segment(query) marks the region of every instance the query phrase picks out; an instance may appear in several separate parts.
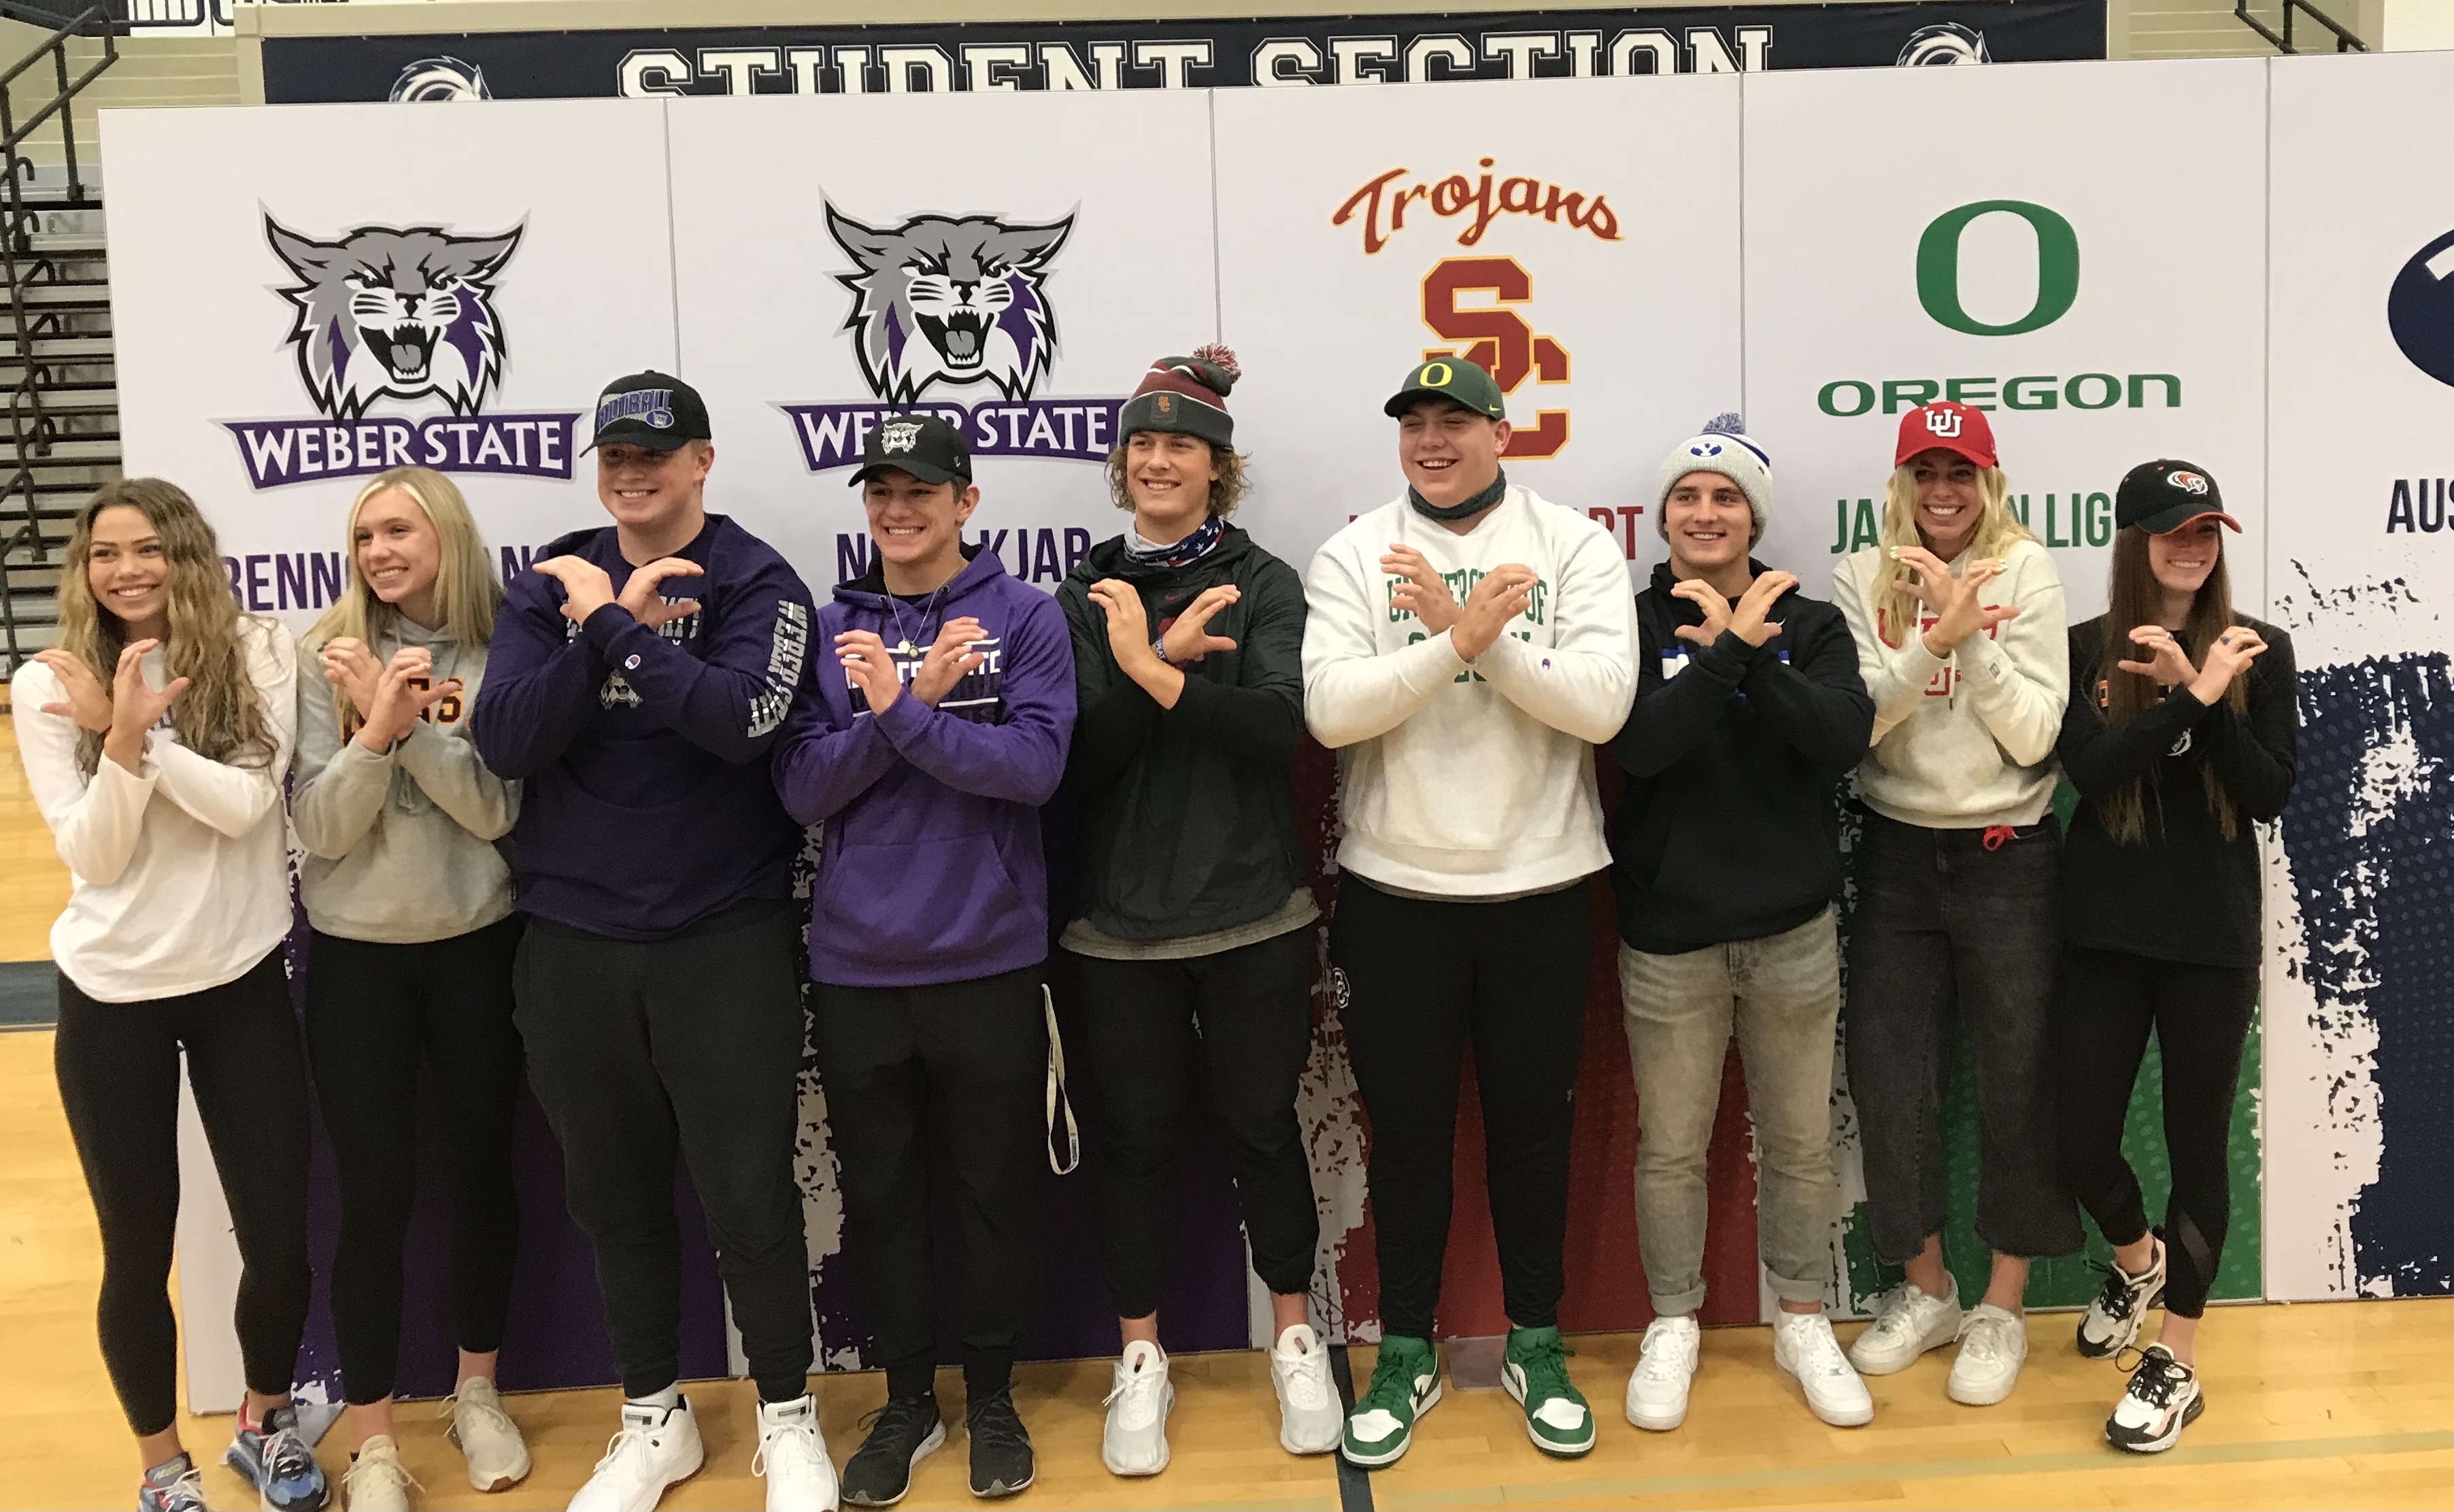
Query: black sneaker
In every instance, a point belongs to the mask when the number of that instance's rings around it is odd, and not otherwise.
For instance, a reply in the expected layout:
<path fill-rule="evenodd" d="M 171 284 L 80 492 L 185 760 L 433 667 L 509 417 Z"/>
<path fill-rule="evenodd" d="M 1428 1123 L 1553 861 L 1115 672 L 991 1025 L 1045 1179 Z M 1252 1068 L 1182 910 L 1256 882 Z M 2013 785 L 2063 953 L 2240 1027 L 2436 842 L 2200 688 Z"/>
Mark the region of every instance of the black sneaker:
<path fill-rule="evenodd" d="M 2133 1370 L 2129 1386 L 2104 1425 L 2107 1441 L 2117 1448 L 2136 1453 L 2160 1453 L 2172 1447 L 2184 1428 L 2204 1412 L 2204 1400 L 2192 1367 L 2178 1361 L 2162 1343 L 2149 1345 Z"/>
<path fill-rule="evenodd" d="M 913 1467 L 945 1442 L 945 1429 L 934 1393 L 891 1399 L 868 1418 L 869 1432 L 862 1445 L 843 1465 L 839 1494 L 846 1504 L 863 1506 L 890 1506 L 900 1501 L 908 1490 Z"/>
<path fill-rule="evenodd" d="M 2148 1269 L 2134 1276 L 2116 1263 L 2100 1267 L 2105 1274 L 2102 1287 L 2079 1320 L 2076 1335 L 2077 1351 L 2085 1358 L 2100 1359 L 2115 1356 L 2134 1343 L 2146 1313 L 2161 1304 L 2167 1276 L 2165 1248 L 2161 1240 L 2156 1242 Z"/>
<path fill-rule="evenodd" d="M 970 1486 L 975 1497 L 993 1499 L 1015 1495 L 1031 1485 L 1036 1475 L 1031 1439 L 1014 1405 L 1009 1385 L 970 1403 L 967 1412 L 967 1429 L 970 1441 Z"/>

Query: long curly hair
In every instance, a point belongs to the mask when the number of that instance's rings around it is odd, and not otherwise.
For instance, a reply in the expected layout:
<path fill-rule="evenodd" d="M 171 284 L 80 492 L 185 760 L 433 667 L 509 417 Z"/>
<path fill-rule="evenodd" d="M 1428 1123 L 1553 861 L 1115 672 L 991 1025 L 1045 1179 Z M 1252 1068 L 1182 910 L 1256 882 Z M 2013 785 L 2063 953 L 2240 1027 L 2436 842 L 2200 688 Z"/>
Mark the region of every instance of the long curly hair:
<path fill-rule="evenodd" d="M 76 514 L 59 584 L 59 647 L 90 667 L 106 690 L 112 686 L 120 655 L 130 640 L 127 624 L 94 598 L 89 570 L 95 520 L 108 509 L 131 507 L 144 515 L 159 537 L 167 569 L 168 630 L 162 646 L 168 677 L 190 679 L 169 712 L 181 745 L 210 759 L 238 766 L 269 765 L 276 748 L 268 712 L 249 673 L 242 622 L 265 623 L 242 614 L 231 587 L 213 531 L 188 494 L 172 483 L 156 478 L 128 478 L 106 483 Z M 78 760 L 88 775 L 98 769 L 103 737 L 90 731 L 81 733 Z"/>
<path fill-rule="evenodd" d="M 2098 663 L 2104 693 L 2101 707 L 2106 725 L 2119 728 L 2158 703 L 2164 695 L 2149 675 L 2120 670 L 2119 660 L 2144 659 L 2128 638 L 2132 628 L 2162 623 L 2162 591 L 2149 559 L 2148 531 L 2130 525 L 2115 533 L 2110 574 L 2109 601 Z M 2178 639 L 2194 665 L 2203 665 L 2215 637 L 2235 624 L 2226 562 L 2219 529 L 2217 559 L 2195 597 Z M 2145 844 L 2147 793 L 2160 782 L 2158 761 L 2116 791 L 2095 800 L 2098 816 L 2118 844 Z M 2239 834 L 2238 811 L 2210 765 L 2202 765 L 2204 797 L 2224 839 Z M 2224 697 L 2237 716 L 2247 712 L 2247 673 L 2233 678 Z M 2072 688 L 2071 697 L 2097 697 L 2096 688 Z"/>
<path fill-rule="evenodd" d="M 1916 522 L 1917 488 L 1913 460 L 1897 468 L 1887 481 L 1881 542 L 1886 560 L 1880 570 L 1887 575 L 1872 595 L 1879 635 L 1886 645 L 1898 650 L 1919 624 L 1921 606 L 1900 584 L 1908 573 L 1888 558 L 1892 549 L 1922 544 Z M 1998 466 L 1979 469 L 1977 485 L 1981 514 L 1970 545 L 1972 558 L 2003 556 L 2018 541 L 2038 539 L 2009 507 L 2006 476 Z"/>

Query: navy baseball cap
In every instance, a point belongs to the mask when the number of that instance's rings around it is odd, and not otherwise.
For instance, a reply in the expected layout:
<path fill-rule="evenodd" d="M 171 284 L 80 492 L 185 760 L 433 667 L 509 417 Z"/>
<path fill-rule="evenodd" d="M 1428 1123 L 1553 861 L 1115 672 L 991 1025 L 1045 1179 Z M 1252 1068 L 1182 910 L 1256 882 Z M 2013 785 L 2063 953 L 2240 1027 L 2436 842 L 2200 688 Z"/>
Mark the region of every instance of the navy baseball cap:
<path fill-rule="evenodd" d="M 967 446 L 960 433 L 940 415 L 923 413 L 902 413 L 884 415 L 864 439 L 863 466 L 852 475 L 851 484 L 858 486 L 879 472 L 900 471 L 930 486 L 955 480 L 967 485 L 972 481 L 972 464 Z"/>
<path fill-rule="evenodd" d="M 582 454 L 607 444 L 630 444 L 659 453 L 676 450 L 689 441 L 712 439 L 707 409 L 696 391 L 675 377 L 651 370 L 616 379 L 604 390 L 593 412 L 593 437 Z"/>

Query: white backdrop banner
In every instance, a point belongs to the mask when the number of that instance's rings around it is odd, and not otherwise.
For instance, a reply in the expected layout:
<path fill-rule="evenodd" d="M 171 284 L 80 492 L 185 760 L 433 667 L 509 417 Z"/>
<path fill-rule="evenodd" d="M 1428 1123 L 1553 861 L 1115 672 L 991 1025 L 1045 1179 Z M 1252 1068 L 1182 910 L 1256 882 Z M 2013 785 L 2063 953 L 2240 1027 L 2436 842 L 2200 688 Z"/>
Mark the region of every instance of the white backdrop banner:
<path fill-rule="evenodd" d="M 1929 399 L 1956 399 L 1988 411 L 2016 504 L 2057 558 L 2075 622 L 2103 610 L 2115 486 L 2130 466 L 2160 456 L 2185 456 L 2212 473 L 2256 544 L 2263 515 L 2263 335 L 2256 314 L 2264 297 L 2263 63 L 2228 61 L 1924 71 L 1901 79 L 1854 70 L 1748 80 L 1745 115 L 1746 376 L 1749 420 L 1773 453 L 1782 501 L 1760 554 L 1820 587 L 1842 554 L 1875 544 L 1901 413 Z M 2253 550 L 2235 561 L 2236 598 L 2253 613 L 2263 597 Z"/>
<path fill-rule="evenodd" d="M 2271 1297 L 2446 1293 L 2454 1281 L 2454 1015 L 2447 1011 L 2454 966 L 2454 673 L 2449 667 L 2454 565 L 2447 494 L 2454 475 L 2454 177 L 2418 168 L 2454 155 L 2454 129 L 2438 107 L 2454 73 L 2454 54 L 2402 53 L 2373 60 L 2282 59 L 2272 71 L 2274 298 L 2269 308 L 2272 514 L 2269 615 L 2294 635 L 2304 716 L 2298 796 L 2283 824 L 2283 864 L 2269 866 L 2272 966 L 2266 975 L 2266 1282 Z"/>

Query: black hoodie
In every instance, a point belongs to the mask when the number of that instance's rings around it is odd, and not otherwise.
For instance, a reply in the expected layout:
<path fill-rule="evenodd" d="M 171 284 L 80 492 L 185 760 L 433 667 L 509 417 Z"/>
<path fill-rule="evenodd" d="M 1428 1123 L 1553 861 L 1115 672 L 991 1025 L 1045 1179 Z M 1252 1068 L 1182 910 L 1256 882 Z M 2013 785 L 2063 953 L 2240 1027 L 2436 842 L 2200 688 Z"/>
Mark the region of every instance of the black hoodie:
<path fill-rule="evenodd" d="M 1805 924 L 1839 896 L 1842 877 L 1838 843 L 1837 785 L 1866 752 L 1875 710 L 1861 677 L 1854 639 L 1838 609 L 1792 589 L 1765 615 L 1782 630 L 1758 649 L 1726 630 L 1710 647 L 1676 637 L 1675 627 L 1701 625 L 1702 610 L 1670 592 L 1676 581 L 1665 562 L 1637 597 L 1639 689 L 1628 720 L 1608 749 L 1630 776 L 1609 830 L 1621 939 L 1648 954 L 1677 954 L 1728 941 L 1764 937 Z"/>
<path fill-rule="evenodd" d="M 1056 593 L 1073 636 L 1078 713 L 1064 782 L 1079 810 L 1070 918 L 1086 918 L 1100 933 L 1136 942 L 1178 939 L 1250 924 L 1285 907 L 1309 876 L 1295 819 L 1288 770 L 1302 732 L 1304 595 L 1298 575 L 1231 524 L 1211 553 L 1184 568 L 1141 566 L 1131 559 L 1121 535 L 1101 543 L 1075 567 Z M 1241 596 L 1209 621 L 1209 631 L 1237 643 L 1183 669 L 1186 688 L 1173 710 L 1165 710 L 1120 670 L 1110 647 L 1105 612 L 1088 596 L 1092 584 L 1113 576 L 1138 589 L 1153 635 L 1158 635 L 1204 589 L 1232 582 Z"/>

